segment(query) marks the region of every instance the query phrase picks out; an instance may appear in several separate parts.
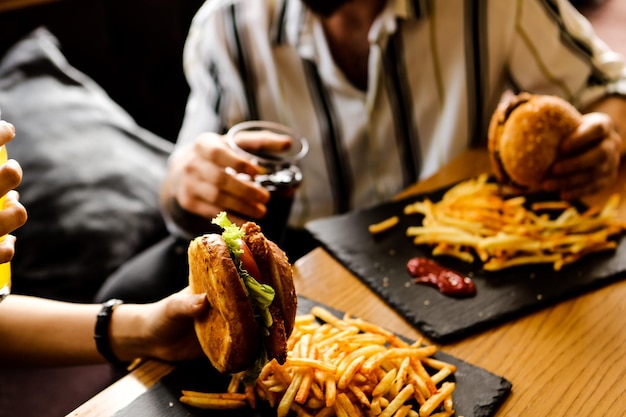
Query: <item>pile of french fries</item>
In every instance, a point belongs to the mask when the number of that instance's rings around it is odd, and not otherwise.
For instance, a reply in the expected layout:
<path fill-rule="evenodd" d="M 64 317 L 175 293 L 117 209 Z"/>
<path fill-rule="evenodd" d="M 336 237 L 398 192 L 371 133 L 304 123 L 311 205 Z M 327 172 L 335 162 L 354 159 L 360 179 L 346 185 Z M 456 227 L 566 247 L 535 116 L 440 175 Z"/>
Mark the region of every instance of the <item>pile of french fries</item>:
<path fill-rule="evenodd" d="M 527 264 L 551 263 L 556 271 L 590 253 L 616 249 L 617 243 L 614 238 L 626 231 L 626 224 L 616 219 L 616 209 L 620 199 L 617 194 L 611 196 L 603 207 L 592 207 L 581 213 L 567 201 L 538 202 L 527 208 L 525 196 L 504 198 L 497 184 L 489 182 L 486 174 L 457 184 L 447 191 L 439 202 L 434 203 L 428 199 L 407 205 L 404 210 L 405 214 L 423 214 L 424 218 L 421 226 L 410 226 L 406 232 L 416 245 L 431 245 L 433 255 L 449 255 L 470 263 L 478 257 L 486 270 L 499 270 L 513 266 Z"/>
<path fill-rule="evenodd" d="M 233 375 L 226 393 L 204 393 L 184 391 L 180 399 L 183 403 L 202 408 L 225 409 L 249 406 L 255 409 L 257 398 L 265 401 L 276 410 L 278 417 L 292 415 L 302 417 L 355 416 L 410 417 L 448 417 L 454 414 L 453 394 L 456 384 L 448 378 L 456 372 L 456 366 L 432 357 L 437 351 L 436 346 L 423 344 L 421 340 L 409 344 L 390 332 L 370 322 L 348 316 L 338 318 L 326 309 L 316 306 L 307 315 L 299 315 L 288 343 L 289 352 L 286 363 L 280 366 L 274 359 L 264 367 L 254 385 L 244 386 L 241 374 Z"/>

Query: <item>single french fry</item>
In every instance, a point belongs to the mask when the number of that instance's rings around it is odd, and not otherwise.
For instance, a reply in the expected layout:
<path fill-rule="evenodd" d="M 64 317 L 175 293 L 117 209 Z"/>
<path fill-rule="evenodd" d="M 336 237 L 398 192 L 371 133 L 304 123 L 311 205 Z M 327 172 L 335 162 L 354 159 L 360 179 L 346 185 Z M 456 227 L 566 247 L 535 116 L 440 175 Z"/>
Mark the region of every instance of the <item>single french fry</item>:
<path fill-rule="evenodd" d="M 430 367 L 435 369 L 440 370 L 444 368 L 450 368 L 452 372 L 456 372 L 456 366 L 450 363 L 436 359 L 431 357 L 428 357 L 421 360 L 426 365 Z"/>
<path fill-rule="evenodd" d="M 368 225 L 369 232 L 374 235 L 382 233 L 396 226 L 399 222 L 399 216 L 392 216 L 378 223 Z"/>
<path fill-rule="evenodd" d="M 291 366 L 297 366 L 310 367 L 321 370 L 328 373 L 337 373 L 337 367 L 326 363 L 322 361 L 317 359 L 305 358 L 287 358 L 286 363 Z"/>
<path fill-rule="evenodd" d="M 326 407 L 321 409 L 315 414 L 315 416 L 313 417 L 331 417 L 335 416 L 335 412 L 334 408 L 330 407 Z"/>
<path fill-rule="evenodd" d="M 245 384 L 245 388 L 244 388 L 246 399 L 246 401 L 250 407 L 250 408 L 255 409 L 256 409 L 256 400 L 255 389 L 255 385 L 249 384 Z"/>
<path fill-rule="evenodd" d="M 403 405 L 405 406 L 401 406 L 393 415 L 393 417 L 404 417 L 408 416 L 409 412 L 411 409 L 411 405 Z"/>
<path fill-rule="evenodd" d="M 286 390 L 283 396 L 278 405 L 277 410 L 277 417 L 286 417 L 288 414 L 296 395 L 303 378 L 302 374 L 298 373 L 293 377 L 292 382 Z"/>
<path fill-rule="evenodd" d="M 296 403 L 292 403 L 291 407 L 291 411 L 294 411 L 297 417 L 312 417 L 312 416 L 305 408 L 300 405 Z"/>
<path fill-rule="evenodd" d="M 362 389 L 355 385 L 349 385 L 348 389 L 365 409 L 369 409 L 372 405 L 369 399 L 365 393 Z"/>
<path fill-rule="evenodd" d="M 197 408 L 206 409 L 214 409 L 218 410 L 235 409 L 245 407 L 247 404 L 245 400 L 216 398 L 212 398 L 193 396 L 180 396 L 179 401 L 183 403 Z"/>
<path fill-rule="evenodd" d="M 412 398 L 413 393 L 414 389 L 412 385 L 406 385 L 389 403 L 389 405 L 381 412 L 380 417 L 390 417 L 407 401 Z"/>
<path fill-rule="evenodd" d="M 456 385 L 454 382 L 444 382 L 439 390 L 429 398 L 427 399 L 425 403 L 421 405 L 419 412 L 421 416 L 430 416 L 433 411 L 448 397 L 450 396 L 455 389 Z"/>
<path fill-rule="evenodd" d="M 234 393 L 238 391 L 241 381 L 241 374 L 233 374 L 230 379 L 229 384 L 226 391 L 230 393 Z"/>
<path fill-rule="evenodd" d="M 295 397 L 295 402 L 299 404 L 305 404 L 309 396 L 309 393 L 311 389 L 313 378 L 313 369 L 302 370 L 303 375 L 302 380 Z"/>
<path fill-rule="evenodd" d="M 199 398 L 214 399 L 237 400 L 246 400 L 246 394 L 242 393 L 208 393 L 186 390 L 182 390 L 182 396 L 187 397 Z"/>
<path fill-rule="evenodd" d="M 375 387 L 372 393 L 374 397 L 385 395 L 388 393 L 391 388 L 395 379 L 397 372 L 397 368 L 393 368 L 387 372 L 384 377 L 380 380 L 379 384 Z"/>
<path fill-rule="evenodd" d="M 437 373 L 431 376 L 432 381 L 436 384 L 438 384 L 441 382 L 453 373 L 451 368 L 447 367 L 443 367 L 445 368 L 440 369 Z"/>
<path fill-rule="evenodd" d="M 345 412 L 347 416 L 352 417 L 360 415 L 359 411 L 354 405 L 346 394 L 342 392 L 338 394 L 337 399 L 337 405 L 338 405 L 337 409 Z"/>
<path fill-rule="evenodd" d="M 375 398 L 374 396 L 371 402 L 369 415 L 372 416 L 378 416 L 382 411 L 381 401 L 381 397 L 376 396 Z"/>
<path fill-rule="evenodd" d="M 334 407 L 337 398 L 336 383 L 334 376 L 330 377 L 326 380 L 326 389 L 325 402 L 327 407 Z"/>

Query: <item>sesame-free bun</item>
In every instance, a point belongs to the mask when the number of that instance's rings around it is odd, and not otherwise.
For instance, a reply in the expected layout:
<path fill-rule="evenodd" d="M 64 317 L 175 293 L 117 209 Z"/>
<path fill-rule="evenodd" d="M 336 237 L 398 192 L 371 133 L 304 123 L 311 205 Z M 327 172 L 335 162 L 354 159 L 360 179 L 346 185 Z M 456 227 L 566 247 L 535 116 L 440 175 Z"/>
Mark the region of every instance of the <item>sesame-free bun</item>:
<path fill-rule="evenodd" d="M 556 159 L 561 141 L 572 133 L 581 124 L 582 116 L 576 108 L 564 99 L 556 96 L 523 93 L 511 97 L 500 104 L 492 116 L 488 132 L 488 147 L 493 171 L 498 181 L 521 192 L 538 191 L 542 182 Z"/>
<path fill-rule="evenodd" d="M 230 256 L 229 250 L 223 238 L 217 234 L 208 234 L 192 240 L 188 249 L 189 263 L 189 284 L 192 293 L 206 293 L 210 306 L 207 312 L 195 320 L 195 328 L 201 347 L 215 368 L 223 374 L 238 372 L 252 365 L 259 349 L 259 330 L 253 314 L 253 310 L 236 268 Z"/>

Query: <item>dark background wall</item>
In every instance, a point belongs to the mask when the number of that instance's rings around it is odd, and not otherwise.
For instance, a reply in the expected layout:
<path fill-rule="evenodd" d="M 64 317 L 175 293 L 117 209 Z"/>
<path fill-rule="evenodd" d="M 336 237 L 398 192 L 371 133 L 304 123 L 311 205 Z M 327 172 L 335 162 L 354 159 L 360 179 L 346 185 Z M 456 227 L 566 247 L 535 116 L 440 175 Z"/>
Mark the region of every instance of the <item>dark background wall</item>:
<path fill-rule="evenodd" d="M 140 125 L 169 140 L 175 140 L 179 129 L 188 92 L 188 87 L 182 74 L 182 49 L 190 22 L 203 0 L 64 0 L 38 6 L 0 13 L 0 56 L 18 40 L 38 26 L 45 25 L 60 41 L 62 50 L 70 63 L 90 76 L 133 116 Z"/>

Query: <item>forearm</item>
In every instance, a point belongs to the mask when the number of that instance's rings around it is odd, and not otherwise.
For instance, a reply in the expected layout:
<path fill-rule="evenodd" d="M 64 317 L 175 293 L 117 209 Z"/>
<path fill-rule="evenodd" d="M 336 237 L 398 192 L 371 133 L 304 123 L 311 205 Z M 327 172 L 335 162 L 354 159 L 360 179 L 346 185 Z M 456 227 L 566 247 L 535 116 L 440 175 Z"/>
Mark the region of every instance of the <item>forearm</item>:
<path fill-rule="evenodd" d="M 22 365 L 48 365 L 53 366 L 104 363 L 105 359 L 97 350 L 94 338 L 96 318 L 101 308 L 100 304 L 87 304 L 69 303 L 33 297 L 10 295 L 0 305 L 0 367 Z M 145 312 L 139 305 L 120 305 L 115 308 L 112 314 L 109 329 L 109 341 L 114 354 L 122 361 L 130 361 L 149 351 L 146 341 L 149 336 L 143 333 L 145 329 Z"/>
<path fill-rule="evenodd" d="M 622 138 L 622 145 L 620 153 L 622 156 L 626 155 L 626 97 L 618 96 L 609 96 L 595 103 L 585 110 L 585 112 L 602 112 L 611 116 L 615 124 L 615 128 Z"/>
<path fill-rule="evenodd" d="M 76 304 L 16 295 L 11 295 L 0 303 L 0 361 L 1 366 L 12 366 L 25 364 L 34 365 L 56 365 L 97 363 L 105 361 L 97 351 L 93 337 L 96 318 L 100 309 L 99 305 Z"/>

